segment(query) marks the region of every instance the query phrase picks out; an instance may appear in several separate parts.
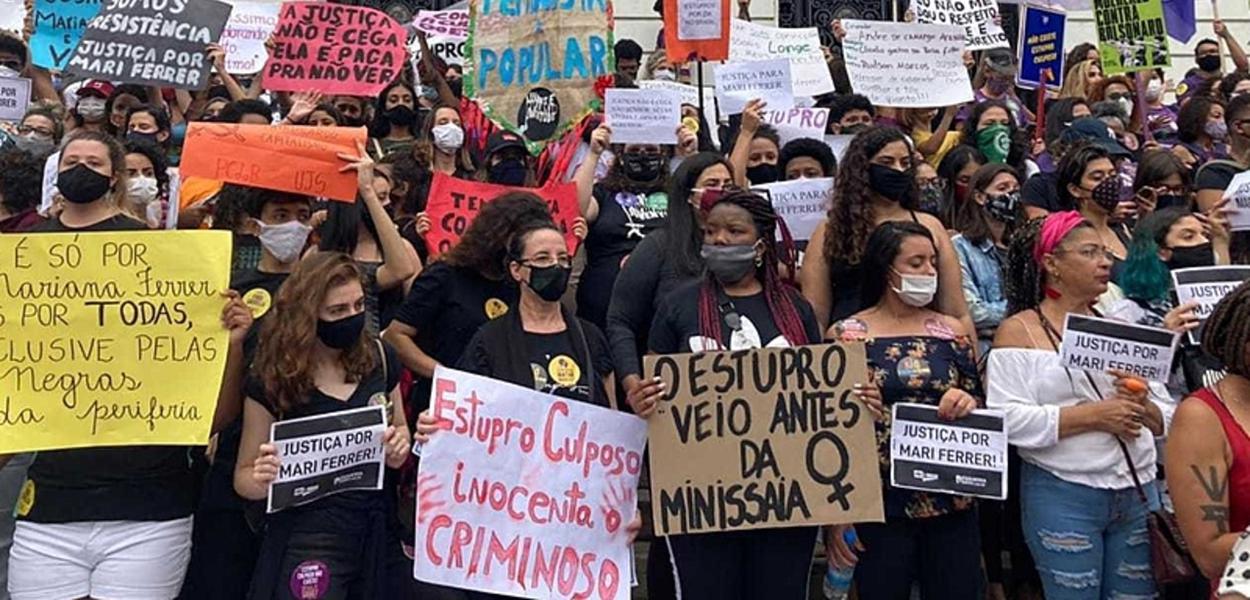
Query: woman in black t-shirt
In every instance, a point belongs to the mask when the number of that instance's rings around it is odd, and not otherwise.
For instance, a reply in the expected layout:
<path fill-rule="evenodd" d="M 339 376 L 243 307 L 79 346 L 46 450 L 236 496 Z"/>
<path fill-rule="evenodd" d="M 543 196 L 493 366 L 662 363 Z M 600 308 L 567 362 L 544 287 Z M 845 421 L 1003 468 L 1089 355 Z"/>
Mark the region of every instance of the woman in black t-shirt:
<path fill-rule="evenodd" d="M 386 405 L 389 424 L 381 441 L 387 466 L 394 470 L 405 464 L 411 443 L 398 388 L 400 366 L 391 348 L 363 334 L 366 321 L 362 272 L 348 254 L 322 252 L 303 259 L 279 291 L 273 317 L 265 322 L 251 377 L 247 380 L 242 435 L 234 481 L 235 490 L 245 499 L 264 500 L 283 460 L 269 439 L 273 422 L 376 405 Z M 338 493 L 267 516 L 261 553 L 248 597 L 256 600 L 286 598 L 294 580 L 321 591 L 325 597 L 379 597 L 388 577 L 407 577 L 409 567 L 386 525 L 395 508 L 387 492 L 358 490 Z"/>

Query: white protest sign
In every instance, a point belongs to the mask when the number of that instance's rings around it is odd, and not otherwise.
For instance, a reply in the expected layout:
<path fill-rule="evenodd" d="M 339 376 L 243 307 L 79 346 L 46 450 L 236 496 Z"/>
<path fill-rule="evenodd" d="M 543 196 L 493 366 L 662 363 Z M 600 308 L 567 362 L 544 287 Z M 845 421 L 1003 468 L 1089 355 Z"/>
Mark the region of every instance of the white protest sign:
<path fill-rule="evenodd" d="M 1069 314 L 1066 319 L 1065 329 L 1060 349 L 1062 367 L 1102 373 L 1112 370 L 1122 371 L 1152 381 L 1166 383 L 1170 375 L 1177 334 L 1167 330 L 1098 318 Z"/>
<path fill-rule="evenodd" d="M 23 78 L 0 78 L 0 121 L 20 121 L 28 107 L 31 99 L 31 80 Z"/>
<path fill-rule="evenodd" d="M 432 36 L 443 36 L 458 40 L 467 40 L 469 17 L 467 9 L 438 11 L 421 10 L 412 22 L 414 28 Z"/>
<path fill-rule="evenodd" d="M 841 162 L 852 139 L 856 136 L 852 135 L 840 135 L 828 135 L 824 136 L 824 140 L 833 152 L 838 161 Z"/>
<path fill-rule="evenodd" d="M 280 464 L 279 476 L 270 484 L 267 502 L 267 513 L 314 501 L 329 495 L 351 490 L 381 490 L 383 485 L 385 455 L 382 437 L 388 424 L 384 406 L 376 405 L 308 417 L 279 421 L 272 424 L 270 440 L 276 446 Z"/>
<path fill-rule="evenodd" d="M 1195 345 L 1200 343 L 1202 326 L 1220 300 L 1250 277 L 1250 266 L 1214 266 L 1179 269 L 1170 271 L 1177 296 L 1178 305 L 1193 301 L 1198 302 L 1194 312 L 1200 320 L 1200 326 L 1188 332 L 1189 341 Z"/>
<path fill-rule="evenodd" d="M 825 60 L 816 28 L 780 28 L 770 27 L 734 18 L 731 22 L 729 49 L 729 61 L 742 62 L 786 58 L 790 61 L 793 93 L 798 96 L 814 96 L 835 91 L 828 65 Z"/>
<path fill-rule="evenodd" d="M 794 107 L 794 99 L 789 61 L 785 59 L 773 59 L 773 60 L 731 63 L 718 66 L 714 72 L 715 77 L 716 95 L 722 112 L 729 115 L 741 113 L 748 102 L 753 99 L 760 99 L 766 101 L 770 110 L 785 110 Z"/>
<path fill-rule="evenodd" d="M 442 428 L 422 447 L 418 474 L 414 574 L 421 581 L 462 589 L 530 598 L 571 598 L 582 591 L 599 600 L 629 600 L 632 558 L 625 528 L 637 513 L 636 491 L 647 434 L 647 423 L 633 415 L 553 396 L 496 380 L 438 366 L 433 378 L 429 409 Z"/>
<path fill-rule="evenodd" d="M 620 144 L 677 144 L 677 129 L 681 121 L 681 101 L 677 94 L 664 90 L 622 89 L 610 88 L 605 91 L 605 122 L 612 130 L 612 142 Z"/>
<path fill-rule="evenodd" d="M 683 41 L 716 40 L 722 37 L 721 0 L 677 0 L 678 16 L 678 39 Z"/>
<path fill-rule="evenodd" d="M 962 27 L 874 21 L 843 20 L 847 33 L 843 46 L 848 76 L 855 91 L 868 97 L 877 106 L 928 108 L 950 106 L 974 100 L 971 85 L 962 58 L 964 40 Z"/>
<path fill-rule="evenodd" d="M 808 242 L 817 226 L 824 221 L 831 206 L 834 178 L 815 178 L 813 179 L 799 179 L 755 186 L 751 189 L 765 191 L 777 215 L 781 217 L 796 242 Z"/>
<path fill-rule="evenodd" d="M 961 419 L 950 421 L 939 418 L 936 406 L 905 403 L 892 405 L 892 423 L 890 431 L 890 462 L 891 484 L 895 487 L 1005 500 L 1007 496 L 1008 446 L 1005 419 L 1000 411 L 976 410 Z"/>
<path fill-rule="evenodd" d="M 281 3 L 267 3 L 243 1 L 229 1 L 233 8 L 219 42 L 226 53 L 226 66 L 229 73 L 249 74 L 259 72 L 263 67 L 268 55 L 264 44 L 272 34 L 277 24 Z"/>
<path fill-rule="evenodd" d="M 824 139 L 829 113 L 829 108 L 811 108 L 795 107 L 787 110 L 766 110 L 763 115 L 763 122 L 776 129 L 782 146 L 794 139 L 805 138 L 820 140 Z"/>
<path fill-rule="evenodd" d="M 464 65 L 466 40 L 445 36 L 431 36 L 427 38 L 427 43 L 433 55 L 444 60 L 448 65 Z M 413 43 L 408 49 L 411 59 L 411 63 L 414 69 L 418 68 L 421 58 L 420 47 L 418 43 Z"/>
<path fill-rule="evenodd" d="M 968 51 L 992 48 L 1009 47 L 1007 36 L 999 23 L 999 14 L 996 0 L 913 0 L 912 6 L 917 22 L 959 26 L 963 28 Z"/>
<path fill-rule="evenodd" d="M 1245 171 L 1236 175 L 1230 183 L 1223 196 L 1224 199 L 1231 199 L 1228 206 L 1227 218 L 1228 216 L 1231 231 L 1243 231 L 1250 230 L 1250 171 Z"/>
<path fill-rule="evenodd" d="M 4 30 L 15 33 L 21 34 L 24 29 L 27 12 L 26 0 L 0 0 L 0 30 Z"/>
<path fill-rule="evenodd" d="M 648 80 L 641 80 L 636 82 L 639 88 L 645 90 L 660 90 L 669 91 L 678 94 L 681 103 L 694 106 L 699 106 L 699 89 L 695 86 L 670 81 Z"/>

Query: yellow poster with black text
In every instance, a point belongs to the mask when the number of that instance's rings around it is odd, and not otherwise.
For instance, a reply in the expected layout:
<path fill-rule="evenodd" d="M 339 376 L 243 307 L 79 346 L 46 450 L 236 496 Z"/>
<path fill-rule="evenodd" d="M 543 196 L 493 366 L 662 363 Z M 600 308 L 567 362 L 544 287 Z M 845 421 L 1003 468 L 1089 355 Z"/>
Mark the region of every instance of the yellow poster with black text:
<path fill-rule="evenodd" d="M 231 240 L 229 232 L 152 232 L 25 234 L 0 235 L 0 454 L 81 447 L 141 445 L 203 445 L 207 441 L 228 351 L 228 334 L 220 322 L 231 261 Z"/>

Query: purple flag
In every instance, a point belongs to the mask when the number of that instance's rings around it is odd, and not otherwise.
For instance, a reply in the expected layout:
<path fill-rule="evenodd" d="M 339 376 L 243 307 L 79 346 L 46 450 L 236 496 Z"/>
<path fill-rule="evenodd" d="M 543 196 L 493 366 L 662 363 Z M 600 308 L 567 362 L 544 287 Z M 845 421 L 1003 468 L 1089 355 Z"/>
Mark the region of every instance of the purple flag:
<path fill-rule="evenodd" d="M 1195 0 L 1162 0 L 1163 13 L 1167 31 L 1169 36 L 1181 42 L 1187 43 L 1192 37 L 1196 31 Z"/>

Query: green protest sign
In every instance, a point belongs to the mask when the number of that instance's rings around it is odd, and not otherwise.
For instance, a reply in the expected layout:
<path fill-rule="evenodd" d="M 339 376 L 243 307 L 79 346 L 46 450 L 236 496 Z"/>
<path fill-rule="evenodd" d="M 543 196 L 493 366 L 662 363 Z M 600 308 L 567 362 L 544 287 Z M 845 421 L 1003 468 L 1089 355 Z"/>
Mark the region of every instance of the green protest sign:
<path fill-rule="evenodd" d="M 1093 7 L 1099 43 L 1099 50 L 1103 72 L 1107 75 L 1149 70 L 1170 65 L 1170 56 L 1161 0 L 1094 0 Z"/>

